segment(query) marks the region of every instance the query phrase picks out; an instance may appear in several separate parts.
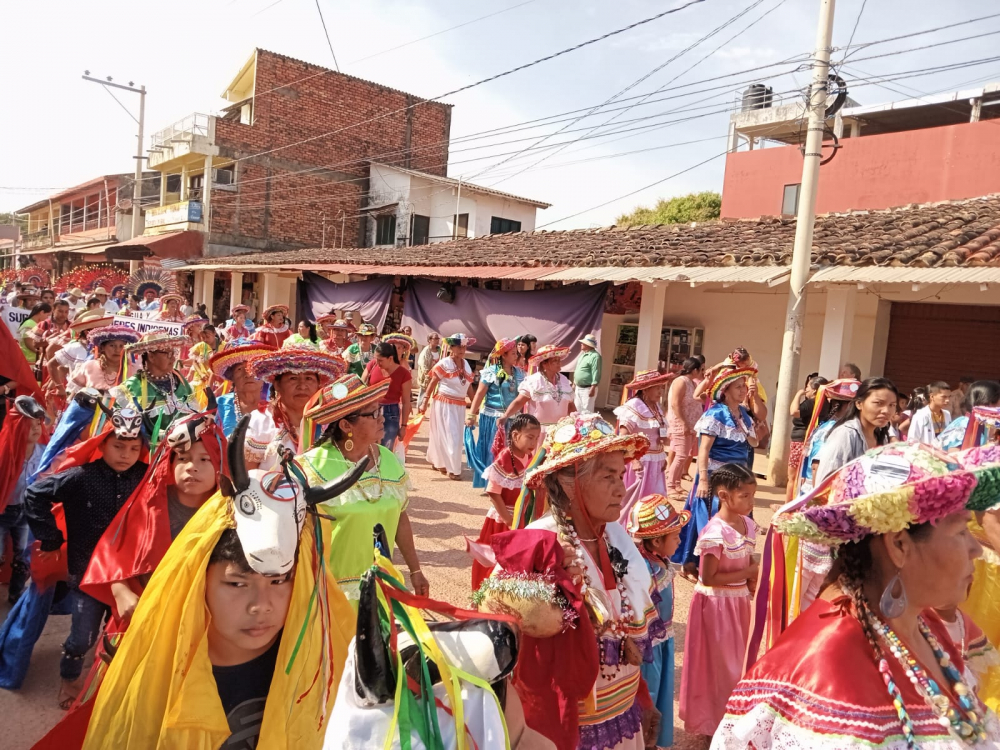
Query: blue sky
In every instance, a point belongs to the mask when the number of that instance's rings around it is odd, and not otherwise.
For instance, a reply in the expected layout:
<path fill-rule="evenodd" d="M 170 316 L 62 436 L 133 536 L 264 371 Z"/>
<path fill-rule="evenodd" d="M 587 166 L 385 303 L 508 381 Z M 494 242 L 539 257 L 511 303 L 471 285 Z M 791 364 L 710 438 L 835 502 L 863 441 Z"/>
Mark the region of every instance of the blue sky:
<path fill-rule="evenodd" d="M 0 210 L 12 210 L 103 173 L 131 171 L 136 123 L 98 86 L 81 80 L 82 71 L 147 85 L 147 135 L 193 112 L 215 112 L 224 104 L 219 95 L 256 46 L 322 65 L 333 64 L 313 0 L 178 0 L 168 3 L 104 0 L 76 3 L 36 0 L 5 5 L 4 42 L 0 47 L 0 86 L 6 101 L 0 121 Z M 687 95 L 588 118 L 572 125 L 564 121 L 493 139 L 480 138 L 454 147 L 448 174 L 553 203 L 538 221 L 556 229 L 607 225 L 633 207 L 690 191 L 722 189 L 723 157 L 649 189 L 594 210 L 587 210 L 723 153 L 729 114 L 739 88 L 756 78 L 783 92 L 806 86 L 809 76 L 790 63 L 739 75 L 750 68 L 788 60 L 812 50 L 819 0 L 764 0 L 735 23 L 638 84 L 626 96 L 650 94 L 768 11 L 772 12 L 653 98 Z M 425 0 L 342 2 L 319 0 L 342 71 L 430 98 L 685 3 L 681 0 L 659 1 L 523 0 L 483 3 Z M 753 0 L 706 0 L 655 22 L 444 100 L 453 104 L 452 138 L 599 105 L 749 6 Z M 868 0 L 853 40 L 856 45 L 990 14 L 991 5 L 973 0 L 949 2 Z M 1000 61 L 890 84 L 896 91 L 852 80 L 851 97 L 866 105 L 1000 80 Z M 881 76 L 995 55 L 997 35 L 858 63 L 854 75 Z M 534 140 L 498 146 L 500 140 L 550 135 L 549 144 L 571 140 L 615 114 L 622 121 L 659 114 L 660 118 L 617 126 L 628 129 L 692 116 L 697 118 L 648 131 L 633 131 L 577 142 L 558 153 L 537 150 L 479 174 L 505 157 L 494 156 L 534 144 Z M 999 30 L 1000 18 L 861 50 L 856 59 Z M 862 0 L 842 0 L 837 5 L 834 45 L 848 43 Z M 419 42 L 412 41 L 499 10 L 496 15 Z M 729 74 L 731 78 L 677 90 L 683 84 Z M 137 96 L 116 92 L 136 112 Z M 686 115 L 669 115 L 679 107 L 692 108 Z M 553 134 L 564 125 L 575 132 Z"/>

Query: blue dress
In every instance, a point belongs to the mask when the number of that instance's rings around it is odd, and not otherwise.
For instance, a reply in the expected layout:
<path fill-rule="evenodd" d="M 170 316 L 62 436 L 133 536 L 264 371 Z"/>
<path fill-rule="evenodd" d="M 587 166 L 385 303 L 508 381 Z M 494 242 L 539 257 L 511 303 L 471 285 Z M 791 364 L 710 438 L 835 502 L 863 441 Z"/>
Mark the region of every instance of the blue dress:
<path fill-rule="evenodd" d="M 947 452 L 958 450 L 962 447 L 969 422 L 969 416 L 962 416 L 955 419 L 941 432 L 936 441 L 936 446 Z"/>
<path fill-rule="evenodd" d="M 739 407 L 742 428 L 737 426 L 727 405 L 723 403 L 716 403 L 708 409 L 695 425 L 695 432 L 698 436 L 709 435 L 715 438 L 708 457 L 709 476 L 713 470 L 726 463 L 738 464 L 750 469 L 747 433 L 753 434 L 753 422 L 750 414 L 744 406 Z M 691 521 L 681 530 L 681 542 L 677 551 L 671 559 L 673 563 L 682 564 L 698 561 L 694 551 L 700 533 L 711 518 L 719 511 L 719 498 L 713 494 L 710 503 L 696 496 L 695 491 L 701 481 L 697 473 L 684 508 L 692 513 Z"/>
<path fill-rule="evenodd" d="M 224 434 L 228 439 L 236 427 L 237 419 L 235 405 L 235 393 L 230 392 L 217 398 L 217 413 L 219 422 L 221 425 Z"/>
<path fill-rule="evenodd" d="M 652 561 L 644 555 L 644 559 L 655 586 L 651 596 L 661 620 L 666 626 L 665 638 L 653 646 L 653 660 L 649 663 L 643 663 L 640 667 L 641 674 L 648 687 L 651 699 L 661 715 L 661 721 L 656 743 L 657 747 L 670 747 L 673 743 L 675 648 L 673 623 L 674 605 L 674 593 L 673 586 L 674 570 L 666 568 L 663 564 Z"/>
<path fill-rule="evenodd" d="M 481 476 L 485 470 L 496 459 L 491 450 L 497 431 L 497 421 L 518 395 L 518 390 L 525 376 L 525 372 L 516 366 L 509 377 L 501 364 L 488 365 L 480 374 L 480 382 L 487 384 L 486 394 L 479 413 L 479 429 L 478 440 L 471 428 L 467 427 L 465 433 L 465 445 L 467 461 L 473 472 L 473 488 L 486 488 L 486 480 Z"/>

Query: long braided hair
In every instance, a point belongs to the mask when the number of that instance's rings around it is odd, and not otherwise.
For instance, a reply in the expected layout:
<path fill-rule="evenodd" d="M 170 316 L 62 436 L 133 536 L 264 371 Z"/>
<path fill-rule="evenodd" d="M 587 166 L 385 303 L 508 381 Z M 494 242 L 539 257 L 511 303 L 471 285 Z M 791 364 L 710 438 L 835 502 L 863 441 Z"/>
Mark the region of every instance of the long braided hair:
<path fill-rule="evenodd" d="M 726 463 L 711 472 L 710 485 L 712 495 L 717 495 L 719 489 L 735 490 L 745 484 L 756 484 L 756 477 L 751 471 L 741 464 L 733 463 Z"/>

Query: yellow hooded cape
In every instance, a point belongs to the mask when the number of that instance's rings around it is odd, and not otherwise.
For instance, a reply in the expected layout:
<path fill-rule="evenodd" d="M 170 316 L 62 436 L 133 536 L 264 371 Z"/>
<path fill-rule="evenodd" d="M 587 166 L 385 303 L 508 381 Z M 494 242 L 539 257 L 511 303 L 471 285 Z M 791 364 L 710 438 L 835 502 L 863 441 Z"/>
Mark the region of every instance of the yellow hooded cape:
<path fill-rule="evenodd" d="M 97 750 L 112 747 L 175 750 L 215 750 L 231 734 L 208 658 L 207 629 L 210 616 L 205 603 L 206 568 L 211 554 L 223 530 L 232 526 L 228 499 L 217 493 L 197 512 L 173 543 L 152 577 L 101 686 L 84 743 L 85 750 Z M 356 625 L 356 615 L 327 567 L 325 574 L 329 628 L 321 627 L 322 597 L 312 600 L 319 565 L 311 516 L 300 538 L 293 591 L 261 727 L 259 747 L 271 750 L 305 750 L 322 748 L 326 727 Z"/>

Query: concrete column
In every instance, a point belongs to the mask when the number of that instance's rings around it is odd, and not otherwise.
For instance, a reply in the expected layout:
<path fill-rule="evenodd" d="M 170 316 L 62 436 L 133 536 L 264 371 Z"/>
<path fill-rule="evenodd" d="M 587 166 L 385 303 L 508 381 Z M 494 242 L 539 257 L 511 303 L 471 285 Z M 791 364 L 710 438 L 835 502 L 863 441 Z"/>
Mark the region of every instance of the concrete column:
<path fill-rule="evenodd" d="M 970 100 L 971 107 L 970 118 L 970 122 L 979 122 L 981 118 L 982 103 L 982 97 Z"/>
<path fill-rule="evenodd" d="M 211 314 L 214 307 L 214 289 L 215 271 L 203 271 L 202 295 L 199 302 L 205 305 L 208 312 Z"/>
<path fill-rule="evenodd" d="M 159 205 L 162 206 L 166 205 L 167 195 L 167 188 L 168 176 L 166 172 L 162 172 L 160 178 Z"/>
<path fill-rule="evenodd" d="M 859 120 L 853 119 L 850 124 L 850 138 L 856 138 L 860 136 L 861 125 Z"/>
<path fill-rule="evenodd" d="M 728 143 L 727 149 L 730 154 L 738 150 L 739 138 L 736 128 L 735 122 L 731 122 L 729 126 Z"/>
<path fill-rule="evenodd" d="M 642 295 L 639 316 L 639 326 L 636 353 L 635 372 L 657 369 L 658 363 L 661 330 L 663 325 L 667 282 L 642 282 Z"/>
<path fill-rule="evenodd" d="M 181 176 L 180 193 L 179 200 L 184 201 L 188 200 L 188 180 L 189 178 L 187 165 L 186 164 L 182 166 Z"/>
<path fill-rule="evenodd" d="M 242 298 L 243 272 L 231 272 L 230 311 L 242 302 Z"/>
<path fill-rule="evenodd" d="M 258 315 L 262 316 L 263 311 L 272 305 L 283 303 L 279 298 L 280 290 L 279 279 L 276 273 L 263 273 L 263 283 L 261 305 Z"/>
<path fill-rule="evenodd" d="M 129 260 L 129 274 L 134 273 L 138 271 L 142 266 L 142 261 L 138 260 Z"/>
<path fill-rule="evenodd" d="M 869 370 L 865 377 L 875 377 L 884 376 L 886 358 L 890 329 L 891 309 L 892 303 L 887 300 L 878 299 L 877 304 L 876 315 Z"/>
<path fill-rule="evenodd" d="M 205 174 L 203 179 L 202 196 L 203 212 L 202 210 L 204 230 L 207 234 L 210 230 L 211 187 L 212 185 L 212 155 L 205 156 Z"/>
<path fill-rule="evenodd" d="M 194 278 L 192 298 L 192 305 L 197 306 L 203 298 L 204 280 L 204 271 L 196 271 L 193 272 Z"/>
<path fill-rule="evenodd" d="M 839 110 L 835 116 L 833 131 L 838 140 L 843 138 L 844 128 L 844 120 L 841 112 Z"/>
<path fill-rule="evenodd" d="M 843 363 L 849 359 L 855 312 L 856 288 L 848 286 L 829 286 L 826 293 L 826 306 L 820 356 L 819 373 L 830 380 L 836 378 Z"/>
<path fill-rule="evenodd" d="M 524 280 L 522 283 L 522 290 L 527 291 L 531 291 L 535 289 L 535 280 Z"/>
<path fill-rule="evenodd" d="M 288 305 L 289 309 L 288 317 L 290 326 L 294 329 L 297 324 L 298 313 L 297 310 L 297 277 L 281 277 L 283 289 L 284 303 Z"/>

